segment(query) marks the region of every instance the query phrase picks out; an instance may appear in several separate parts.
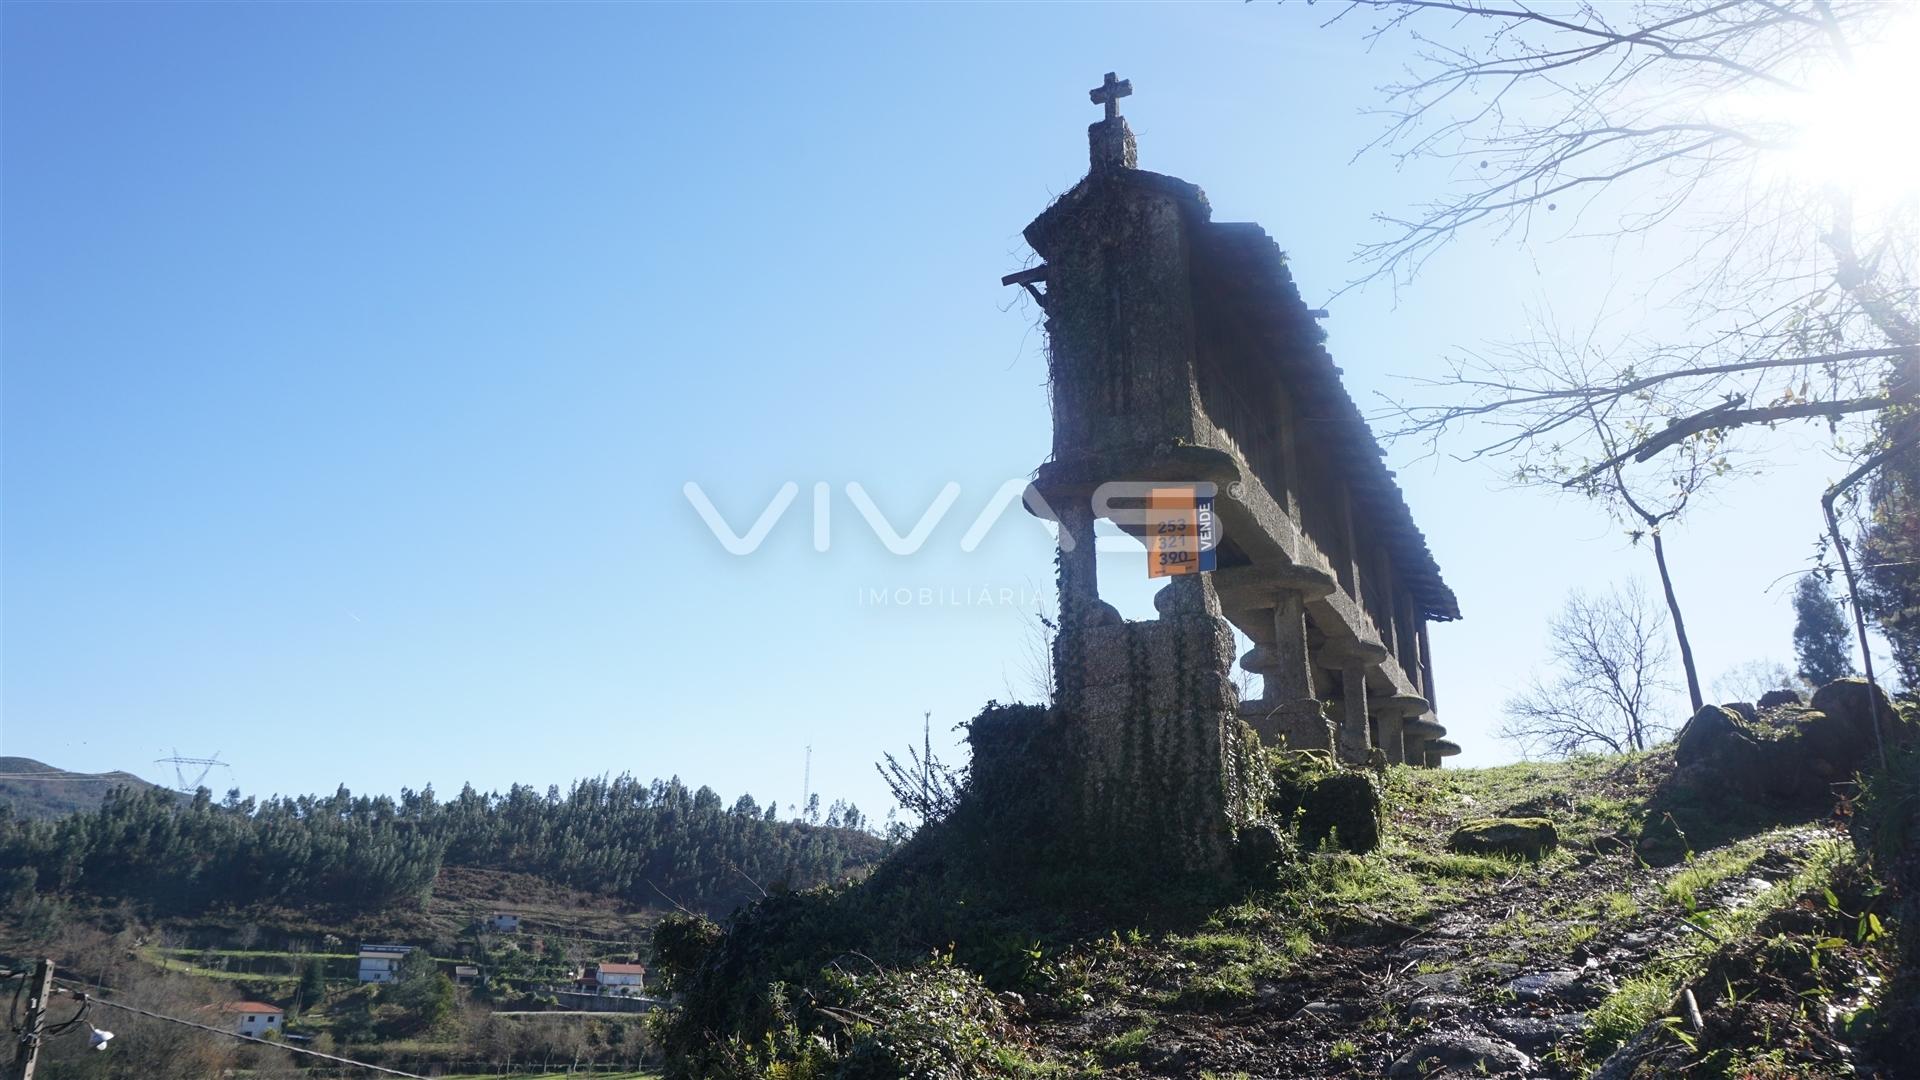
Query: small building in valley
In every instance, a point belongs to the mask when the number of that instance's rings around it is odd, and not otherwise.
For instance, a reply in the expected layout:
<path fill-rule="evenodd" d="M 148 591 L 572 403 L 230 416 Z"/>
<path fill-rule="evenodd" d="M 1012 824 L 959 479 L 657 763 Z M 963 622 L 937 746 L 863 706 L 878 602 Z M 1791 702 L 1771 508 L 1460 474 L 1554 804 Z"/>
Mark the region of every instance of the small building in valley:
<path fill-rule="evenodd" d="M 281 1032 L 285 1019 L 285 1011 L 280 1007 L 258 1002 L 242 1001 L 223 1004 L 220 1010 L 228 1029 L 238 1034 L 260 1037 L 269 1032 Z"/>
<path fill-rule="evenodd" d="M 359 961 L 358 978 L 361 983 L 390 983 L 397 979 L 400 966 L 405 957 L 413 951 L 413 947 L 398 945 L 361 945 L 358 955 Z"/>
<path fill-rule="evenodd" d="M 588 975 L 599 994 L 640 994 L 643 990 L 646 967 L 638 963 L 602 963 L 588 968 Z"/>
<path fill-rule="evenodd" d="M 480 970 L 477 965 L 465 964 L 459 964 L 454 967 L 454 982 L 459 986 L 472 986 L 479 982 Z"/>
<path fill-rule="evenodd" d="M 509 933 L 520 931 L 521 918 L 518 914 L 497 912 L 490 915 L 487 921 L 487 928 L 492 931 Z"/>

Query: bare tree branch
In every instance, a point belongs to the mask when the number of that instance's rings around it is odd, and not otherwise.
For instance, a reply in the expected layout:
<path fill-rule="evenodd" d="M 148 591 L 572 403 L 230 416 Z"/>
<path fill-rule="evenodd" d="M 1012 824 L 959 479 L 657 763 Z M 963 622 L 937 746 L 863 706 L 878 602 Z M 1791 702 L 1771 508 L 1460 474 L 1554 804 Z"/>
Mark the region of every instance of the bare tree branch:
<path fill-rule="evenodd" d="M 1586 458 L 1564 474 L 1575 486 L 1712 432 L 1791 419 L 1838 419 L 1872 413 L 1920 394 L 1920 292 L 1912 205 L 1863 227 L 1850 195 L 1791 181 L 1783 163 L 1824 114 L 1881 105 L 1822 97 L 1902 13 L 1899 5 L 1863 0 L 1730 0 L 1702 5 L 1674 0 L 1572 3 L 1545 8 L 1495 0 L 1352 0 L 1333 21 L 1377 17 L 1364 35 L 1369 44 L 1398 36 L 1415 50 L 1409 77 L 1385 88 L 1387 127 L 1366 149 L 1445 163 L 1453 170 L 1436 196 L 1405 214 L 1379 216 L 1388 233 L 1357 251 L 1365 272 L 1347 288 L 1382 279 L 1403 285 L 1440 250 L 1472 229 L 1525 240 L 1556 218 L 1567 236 L 1621 239 L 1657 230 L 1698 237 L 1685 262 L 1661 282 L 1693 307 L 1692 327 L 1655 345 L 1627 337 L 1593 352 L 1620 363 L 1543 363 L 1539 341 L 1505 342 L 1492 357 L 1456 358 L 1448 375 L 1416 384 L 1444 395 L 1438 403 L 1392 401 L 1383 416 L 1389 439 L 1419 439 L 1431 453 L 1442 439 L 1467 426 L 1489 434 L 1462 458 L 1518 456 L 1521 470 Z M 1590 418 L 1621 436 L 1607 454 L 1593 449 Z M 1810 102 L 1804 110 L 1755 103 Z"/>
<path fill-rule="evenodd" d="M 1665 694 L 1674 689 L 1664 676 L 1672 660 L 1660 615 L 1636 584 L 1598 597 L 1576 591 L 1570 594 L 1561 613 L 1549 623 L 1549 645 L 1560 675 L 1548 682 L 1536 677 L 1527 690 L 1507 701 L 1501 736 L 1519 742 L 1527 752 L 1562 757 L 1585 750 L 1599 749 L 1614 753 L 1647 749 L 1672 727 L 1659 720 Z"/>

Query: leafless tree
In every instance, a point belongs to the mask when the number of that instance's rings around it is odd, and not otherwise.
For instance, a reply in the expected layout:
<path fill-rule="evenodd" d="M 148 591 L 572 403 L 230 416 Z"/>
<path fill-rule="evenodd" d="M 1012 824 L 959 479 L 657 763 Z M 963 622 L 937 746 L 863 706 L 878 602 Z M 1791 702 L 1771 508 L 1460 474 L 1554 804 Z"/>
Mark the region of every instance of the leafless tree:
<path fill-rule="evenodd" d="M 1646 541 L 1654 559 L 1692 705 L 1696 712 L 1705 700 L 1666 548 L 1666 530 L 1683 516 L 1697 492 L 1709 482 L 1732 473 L 1736 467 L 1723 452 L 1719 434 L 1708 431 L 1684 442 L 1662 460 L 1663 469 L 1629 472 L 1618 462 L 1597 472 L 1584 467 L 1578 455 L 1568 455 L 1566 442 L 1528 444 L 1515 449 L 1514 481 L 1580 493 L 1626 527 L 1628 539 L 1637 546 Z M 1581 380 L 1606 362 L 1592 331 L 1575 341 L 1548 327 L 1538 328 L 1524 346 L 1498 347 L 1518 365 L 1542 369 L 1570 382 Z M 1641 429 L 1631 426 L 1623 429 L 1597 409 L 1590 409 L 1573 434 L 1582 434 L 1611 457 L 1623 440 L 1639 437 Z"/>
<path fill-rule="evenodd" d="M 1020 653 L 1015 659 L 1015 673 L 1004 678 L 1009 701 L 1031 700 L 1048 706 L 1053 703 L 1055 686 L 1054 659 L 1054 643 L 1058 630 L 1057 618 L 1042 594 L 1028 581 L 1027 588 L 1034 598 L 1032 608 L 1019 611 L 1021 622 Z"/>
<path fill-rule="evenodd" d="M 1495 0 L 1351 0 L 1330 21 L 1373 20 L 1368 39 L 1410 39 L 1417 54 L 1405 81 L 1387 88 L 1387 128 L 1372 147 L 1402 159 L 1438 159 L 1453 172 L 1440 194 L 1405 214 L 1382 215 L 1386 235 L 1360 249 L 1366 280 L 1406 281 L 1447 245 L 1473 229 L 1513 239 L 1610 237 L 1616 243 L 1661 232 L 1685 241 L 1684 263 L 1659 279 L 1691 317 L 1686 329 L 1655 341 L 1624 337 L 1605 350 L 1605 363 L 1571 370 L 1542 363 L 1524 341 L 1499 358 L 1466 356 L 1387 410 L 1385 427 L 1394 435 L 1433 442 L 1466 429 L 1476 432 L 1461 457 L 1497 456 L 1549 447 L 1572 465 L 1561 482 L 1576 486 L 1741 427 L 1805 420 L 1885 419 L 1920 394 L 1920 321 L 1915 298 L 1916 199 L 1866 206 L 1848 186 L 1802 179 L 1790 167 L 1822 132 L 1845 128 L 1856 147 L 1910 144 L 1911 106 L 1867 80 L 1847 80 L 1872 65 L 1875 44 L 1912 15 L 1909 5 L 1862 0 L 1648 0 L 1544 6 Z M 1882 425 L 1852 432 L 1842 446 L 1862 459 L 1897 435 Z"/>
<path fill-rule="evenodd" d="M 1551 680 L 1536 675 L 1528 689 L 1505 702 L 1501 736 L 1519 743 L 1526 754 L 1562 757 L 1588 749 L 1620 753 L 1646 749 L 1671 727 L 1659 721 L 1663 697 L 1674 689 L 1665 674 L 1673 659 L 1661 616 L 1636 583 L 1598 596 L 1572 591 L 1561 613 L 1548 623 L 1549 648 L 1558 672 Z"/>
<path fill-rule="evenodd" d="M 1767 692 L 1780 689 L 1798 689 L 1802 684 L 1785 664 L 1771 659 L 1752 659 L 1735 665 L 1713 681 L 1714 695 L 1723 702 L 1756 702 Z"/>

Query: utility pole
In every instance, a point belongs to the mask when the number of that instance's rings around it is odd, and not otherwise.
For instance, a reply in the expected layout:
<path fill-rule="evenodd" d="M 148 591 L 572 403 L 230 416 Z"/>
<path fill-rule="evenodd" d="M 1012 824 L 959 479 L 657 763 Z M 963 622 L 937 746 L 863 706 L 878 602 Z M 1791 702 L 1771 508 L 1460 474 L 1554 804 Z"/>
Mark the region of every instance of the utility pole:
<path fill-rule="evenodd" d="M 32 974 L 25 1022 L 8 1076 L 10 1080 L 33 1080 L 46 1013 L 53 988 L 53 962 L 48 959 L 40 959 Z"/>
<path fill-rule="evenodd" d="M 810 780 L 811 755 L 812 749 L 809 743 L 805 748 L 805 764 L 803 774 L 803 795 L 800 813 L 802 820 L 806 819 L 811 803 Z"/>

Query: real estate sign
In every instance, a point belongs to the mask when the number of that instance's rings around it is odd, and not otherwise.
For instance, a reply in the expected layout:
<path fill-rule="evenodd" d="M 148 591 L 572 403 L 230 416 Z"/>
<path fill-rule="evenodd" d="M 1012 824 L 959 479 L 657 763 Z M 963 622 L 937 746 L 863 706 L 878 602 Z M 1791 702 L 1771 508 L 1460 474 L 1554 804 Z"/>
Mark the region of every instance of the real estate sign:
<path fill-rule="evenodd" d="M 1147 516 L 1149 552 L 1149 578 L 1213 571 L 1216 567 L 1217 524 L 1213 508 L 1214 484 L 1155 487 L 1150 491 Z"/>

